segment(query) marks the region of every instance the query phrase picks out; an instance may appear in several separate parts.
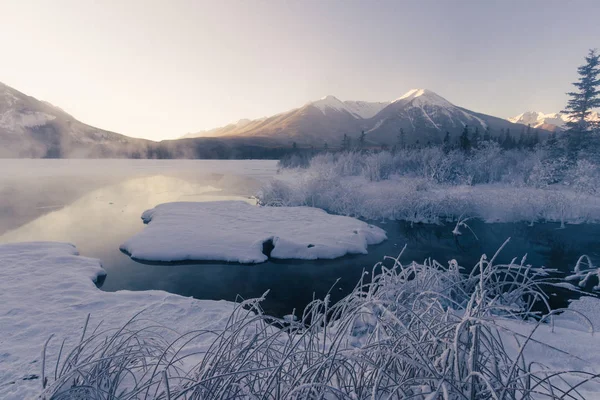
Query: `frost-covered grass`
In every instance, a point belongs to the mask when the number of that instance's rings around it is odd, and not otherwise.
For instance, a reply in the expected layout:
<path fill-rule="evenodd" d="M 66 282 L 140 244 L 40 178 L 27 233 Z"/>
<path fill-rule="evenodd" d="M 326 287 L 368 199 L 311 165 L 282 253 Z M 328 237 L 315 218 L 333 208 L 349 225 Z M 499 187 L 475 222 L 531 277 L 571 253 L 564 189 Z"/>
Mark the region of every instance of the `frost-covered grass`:
<path fill-rule="evenodd" d="M 468 275 L 463 273 L 454 261 L 447 268 L 434 261 L 403 265 L 396 257 L 392 269 L 379 264 L 365 274 L 352 293 L 336 304 L 330 304 L 328 297 L 311 302 L 300 316 L 279 319 L 265 315 L 260 308 L 261 298 L 239 303 L 222 330 L 197 330 L 169 339 L 169 328 L 133 319 L 120 328 L 106 332 L 92 328 L 87 321 L 79 344 L 62 349 L 55 364 L 42 363 L 43 398 L 65 399 L 78 398 L 111 399 L 307 399 L 523 399 L 528 398 L 585 399 L 598 388 L 597 365 L 585 364 L 582 354 L 571 355 L 552 340 L 554 311 L 549 308 L 543 287 L 554 283 L 544 268 L 534 268 L 523 261 L 500 265 L 484 256 Z M 595 347 L 594 337 L 572 329 L 563 344 L 574 340 Z M 195 341 L 210 336 L 211 344 L 202 351 L 188 351 Z"/>
<path fill-rule="evenodd" d="M 595 193 L 600 184 L 600 168 L 585 159 L 573 164 L 560 165 L 554 162 L 551 153 L 545 149 L 503 151 L 495 143 L 468 154 L 458 151 L 445 152 L 440 148 L 401 150 L 394 154 L 385 151 L 376 153 L 360 152 L 319 154 L 312 159 L 308 168 L 295 170 L 283 169 L 278 178 L 265 185 L 259 195 L 260 201 L 263 205 L 308 206 L 322 208 L 333 213 L 371 219 L 398 219 L 419 222 L 437 222 L 447 218 L 455 220 L 461 216 L 476 217 L 490 222 L 537 221 L 550 221 L 575 223 L 600 221 L 600 199 Z"/>

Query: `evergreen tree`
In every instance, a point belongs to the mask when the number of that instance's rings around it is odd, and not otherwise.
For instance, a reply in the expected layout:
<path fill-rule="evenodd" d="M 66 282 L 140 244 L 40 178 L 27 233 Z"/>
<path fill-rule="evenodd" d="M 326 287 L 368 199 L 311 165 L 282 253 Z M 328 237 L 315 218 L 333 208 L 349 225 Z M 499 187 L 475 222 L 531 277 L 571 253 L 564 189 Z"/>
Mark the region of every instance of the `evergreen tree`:
<path fill-rule="evenodd" d="M 511 149 L 515 147 L 516 143 L 514 139 L 512 137 L 510 132 L 510 128 L 507 128 L 504 136 L 502 139 L 501 144 L 502 148 L 507 149 Z"/>
<path fill-rule="evenodd" d="M 524 132 L 521 132 L 519 139 L 517 143 L 518 147 L 521 148 L 525 147 L 527 144 L 527 140 Z"/>
<path fill-rule="evenodd" d="M 566 93 L 570 96 L 566 108 L 562 112 L 568 116 L 570 120 L 567 123 L 567 163 L 574 164 L 579 156 L 587 158 L 591 158 L 597 161 L 600 151 L 600 123 L 589 121 L 589 116 L 593 108 L 600 107 L 600 55 L 594 50 L 590 50 L 588 54 L 585 58 L 586 63 L 578 68 L 578 72 L 579 76 L 578 81 L 573 83 L 577 90 L 572 92 Z"/>
<path fill-rule="evenodd" d="M 489 125 L 488 125 L 485 130 L 483 138 L 484 141 L 490 141 L 491 139 L 491 131 Z"/>
<path fill-rule="evenodd" d="M 465 151 L 469 151 L 471 147 L 471 142 L 469 138 L 469 132 L 468 125 L 465 125 L 465 126 L 461 135 L 459 139 L 459 142 L 461 150 Z"/>
<path fill-rule="evenodd" d="M 595 50 L 590 50 L 587 56 L 585 57 L 586 63 L 578 68 L 578 72 L 579 76 L 578 81 L 573 83 L 577 91 L 566 93 L 570 96 L 566 108 L 561 112 L 567 115 L 571 119 L 566 123 L 568 130 L 577 133 L 582 133 L 588 131 L 593 127 L 588 119 L 593 108 L 600 107 L 600 54 Z"/>
<path fill-rule="evenodd" d="M 294 141 L 292 144 L 292 148 L 293 150 L 297 150 L 297 143 Z"/>
<path fill-rule="evenodd" d="M 349 148 L 349 139 L 347 134 L 344 134 L 342 141 L 342 150 L 348 150 Z"/>
<path fill-rule="evenodd" d="M 398 145 L 400 149 L 402 149 L 406 148 L 405 132 L 404 132 L 403 128 L 400 128 L 398 136 Z"/>
<path fill-rule="evenodd" d="M 534 132 L 533 137 L 530 143 L 530 146 L 532 149 L 536 147 L 539 143 L 540 142 L 539 137 L 539 133 L 537 129 Z"/>
<path fill-rule="evenodd" d="M 365 144 L 366 135 L 363 129 L 359 137 L 359 146 L 361 149 L 364 148 Z"/>
<path fill-rule="evenodd" d="M 471 140 L 471 144 L 473 148 L 478 148 L 479 146 L 480 138 L 479 127 L 476 127 L 473 133 Z"/>
<path fill-rule="evenodd" d="M 324 150 L 327 152 L 329 148 L 328 145 L 328 144 L 326 141 L 324 144 Z"/>
<path fill-rule="evenodd" d="M 442 145 L 442 149 L 447 153 L 449 152 L 451 148 L 451 144 L 450 133 L 449 131 L 446 131 L 446 133 L 444 137 Z"/>

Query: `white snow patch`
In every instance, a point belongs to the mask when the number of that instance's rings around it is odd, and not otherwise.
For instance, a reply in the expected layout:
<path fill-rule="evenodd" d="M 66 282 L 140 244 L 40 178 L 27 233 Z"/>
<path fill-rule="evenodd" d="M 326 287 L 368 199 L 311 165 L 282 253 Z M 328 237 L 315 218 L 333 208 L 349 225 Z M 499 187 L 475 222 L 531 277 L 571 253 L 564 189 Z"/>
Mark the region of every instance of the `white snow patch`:
<path fill-rule="evenodd" d="M 316 101 L 308 103 L 311 105 L 321 110 L 324 114 L 330 110 L 339 111 L 348 111 L 348 110 L 344 103 L 340 100 L 334 96 L 328 95 Z"/>
<path fill-rule="evenodd" d="M 545 113 L 537 111 L 527 111 L 514 117 L 511 117 L 506 120 L 514 123 L 518 123 L 526 125 L 531 125 L 532 128 L 538 128 L 544 125 L 553 125 L 562 129 L 569 120 L 567 115 L 559 113 Z M 592 112 L 589 117 L 589 121 L 600 121 L 600 114 L 597 112 Z"/>
<path fill-rule="evenodd" d="M 368 245 L 380 243 L 388 237 L 382 229 L 353 218 L 328 214 L 323 210 L 307 207 L 260 207 L 237 201 L 211 202 L 179 202 L 162 204 L 143 213 L 142 219 L 149 224 L 144 230 L 121 245 L 121 249 L 129 253 L 133 258 L 154 261 L 211 260 L 246 263 L 260 263 L 269 259 L 263 252 L 263 244 L 271 240 L 274 247 L 270 256 L 279 259 L 332 259 L 348 254 L 366 254 Z"/>
<path fill-rule="evenodd" d="M 377 129 L 384 123 L 386 119 L 384 118 L 380 120 L 372 127 L 372 128 L 365 132 L 369 133 Z"/>
<path fill-rule="evenodd" d="M 407 103 L 411 102 L 414 106 L 421 107 L 425 105 L 431 105 L 443 108 L 454 108 L 455 106 L 451 103 L 442 97 L 435 93 L 429 90 L 425 89 L 414 89 L 410 90 L 402 96 L 392 102 L 394 103 L 402 101 Z"/>
<path fill-rule="evenodd" d="M 350 113 L 360 118 L 365 119 L 372 118 L 388 105 L 391 103 L 387 102 L 376 102 L 354 101 L 343 101 L 347 109 Z"/>
<path fill-rule="evenodd" d="M 101 330 L 120 327 L 138 312 L 143 311 L 141 318 L 147 318 L 182 333 L 201 328 L 205 329 L 222 327 L 233 309 L 234 303 L 223 301 L 197 300 L 167 293 L 162 291 L 130 291 L 104 292 L 96 288 L 93 281 L 105 274 L 98 260 L 79 256 L 75 247 L 71 244 L 50 242 L 31 242 L 0 245 L 0 398 L 4 400 L 18 400 L 36 398 L 41 391 L 41 352 L 45 342 L 52 334 L 56 337 L 49 345 L 46 363 L 47 370 L 53 371 L 61 341 L 66 338 L 66 348 L 72 348 L 79 338 L 88 313 L 91 313 L 90 330 L 103 320 Z M 196 347 L 197 351 L 208 346 L 208 342 L 202 342 Z"/>
<path fill-rule="evenodd" d="M 308 104 L 318 108 L 320 110 L 325 114 L 330 110 L 341 111 L 345 111 L 349 113 L 354 117 L 358 119 L 367 119 L 374 116 L 385 107 L 391 103 L 387 102 L 376 102 L 354 101 L 342 101 L 334 96 L 329 95 Z"/>
<path fill-rule="evenodd" d="M 46 123 L 55 119 L 57 117 L 41 112 L 28 112 L 24 113 L 13 110 L 8 111 L 0 114 L 0 127 L 13 130 L 20 127 L 33 127 L 45 125 Z"/>

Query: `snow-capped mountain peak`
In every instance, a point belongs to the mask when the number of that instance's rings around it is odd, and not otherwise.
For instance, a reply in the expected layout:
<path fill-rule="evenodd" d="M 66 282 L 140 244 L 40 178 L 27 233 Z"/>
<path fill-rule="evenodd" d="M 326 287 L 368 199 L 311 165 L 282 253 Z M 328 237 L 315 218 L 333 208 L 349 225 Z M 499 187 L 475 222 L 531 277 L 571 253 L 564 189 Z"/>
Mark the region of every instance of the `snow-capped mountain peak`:
<path fill-rule="evenodd" d="M 557 113 L 545 113 L 537 111 L 527 111 L 512 118 L 508 118 L 509 122 L 518 123 L 526 125 L 530 125 L 535 128 L 540 126 L 546 124 L 554 125 L 558 127 L 562 127 L 565 123 L 567 121 L 567 117 L 563 114 Z"/>
<path fill-rule="evenodd" d="M 330 109 L 341 111 L 342 109 L 347 111 L 345 106 L 343 102 L 334 96 L 329 95 L 308 104 L 318 108 L 325 113 Z"/>
<path fill-rule="evenodd" d="M 431 93 L 429 90 L 425 89 L 411 89 L 403 95 L 395 100 L 394 101 L 394 102 L 405 99 L 411 99 L 425 95 L 427 93 Z"/>
<path fill-rule="evenodd" d="M 397 103 L 401 102 L 406 104 L 412 102 L 418 106 L 427 105 L 425 104 L 434 105 L 440 107 L 452 107 L 453 105 L 448 101 L 434 92 L 427 89 L 420 88 L 418 89 L 412 89 L 410 90 L 400 97 L 393 101 L 393 103 Z"/>
<path fill-rule="evenodd" d="M 508 118 L 508 121 L 525 125 L 529 125 L 533 128 L 540 128 L 548 130 L 560 130 L 564 129 L 566 124 L 570 119 L 567 115 L 559 113 L 545 113 L 537 111 L 527 111 L 514 117 Z M 592 112 L 589 117 L 589 121 L 600 121 L 600 114 L 597 112 Z"/>

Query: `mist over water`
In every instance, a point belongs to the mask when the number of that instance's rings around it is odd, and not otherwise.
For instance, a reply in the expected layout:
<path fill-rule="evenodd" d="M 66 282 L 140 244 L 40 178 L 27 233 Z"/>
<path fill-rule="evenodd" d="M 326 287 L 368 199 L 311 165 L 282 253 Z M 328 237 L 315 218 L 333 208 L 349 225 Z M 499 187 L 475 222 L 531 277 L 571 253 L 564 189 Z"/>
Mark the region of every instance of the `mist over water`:
<path fill-rule="evenodd" d="M 108 274 L 100 289 L 108 291 L 158 289 L 199 299 L 228 300 L 257 297 L 269 290 L 269 295 L 263 305 L 266 312 L 281 316 L 302 308 L 315 297 L 322 297 L 331 290 L 334 301 L 349 293 L 365 270 L 369 271 L 386 256 L 397 256 L 406 243 L 407 247 L 401 258 L 403 263 L 433 258 L 445 265 L 448 260 L 455 259 L 466 268 L 472 267 L 484 253 L 491 257 L 508 237 L 513 237 L 498 259 L 508 263 L 514 256 L 519 259 L 527 253 L 527 262 L 537 266 L 543 265 L 563 271 L 571 270 L 579 255 L 588 254 L 595 263 L 600 260 L 600 228 L 596 225 L 569 225 L 564 229 L 558 229 L 560 224 L 538 224 L 531 226 L 525 223 L 487 224 L 477 221 L 468 222 L 478 238 L 465 229 L 462 236 L 456 237 L 451 233 L 455 224 L 434 225 L 397 222 L 374 222 L 387 231 L 389 239 L 380 245 L 369 247 L 369 254 L 347 256 L 334 260 L 273 260 L 257 265 L 248 265 L 207 261 L 170 264 L 146 264 L 132 260 L 118 249 L 123 242 L 144 228 L 140 217 L 143 211 L 165 202 L 190 201 L 240 200 L 255 203 L 253 196 L 263 183 L 276 173 L 276 161 L 163 161 L 141 160 L 0 160 L 0 167 L 9 172 L 0 179 L 0 243 L 35 240 L 70 242 L 76 245 L 82 255 L 100 259 Z"/>

